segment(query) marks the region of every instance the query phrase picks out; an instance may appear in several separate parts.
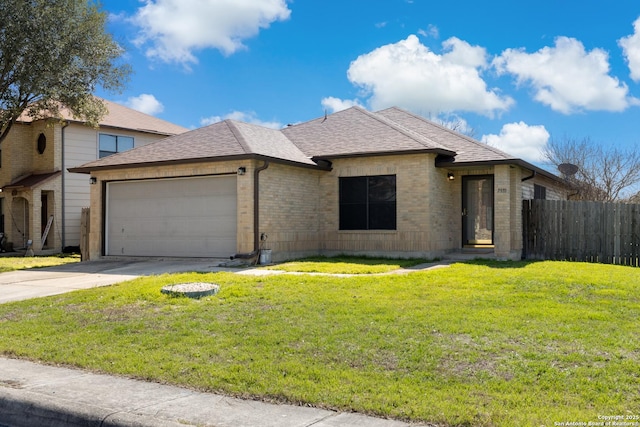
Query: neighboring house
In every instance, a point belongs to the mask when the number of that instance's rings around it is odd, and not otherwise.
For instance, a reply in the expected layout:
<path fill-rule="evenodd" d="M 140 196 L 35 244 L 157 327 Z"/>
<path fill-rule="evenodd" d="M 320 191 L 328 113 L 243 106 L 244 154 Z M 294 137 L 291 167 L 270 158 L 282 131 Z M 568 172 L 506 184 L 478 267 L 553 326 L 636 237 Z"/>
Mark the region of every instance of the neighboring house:
<path fill-rule="evenodd" d="M 187 129 L 105 100 L 108 111 L 97 129 L 85 125 L 67 116 L 64 123 L 54 119 L 33 120 L 25 115 L 14 125 L 6 139 L 0 145 L 0 232 L 6 233 L 7 241 L 15 248 L 25 248 L 30 240 L 35 253 L 55 253 L 67 248 L 79 247 L 81 209 L 90 205 L 90 183 L 86 174 L 70 173 L 68 169 L 114 153 L 145 145 L 151 142 L 187 131 Z M 46 230 L 46 239 L 41 241 Z"/>
<path fill-rule="evenodd" d="M 108 255 L 209 257 L 253 257 L 260 248 L 271 248 L 273 261 L 320 254 L 359 254 L 401 257 L 436 257 L 468 247 L 492 248 L 499 259 L 520 259 L 522 248 L 522 199 L 538 197 L 567 199 L 563 180 L 535 166 L 401 109 L 392 108 L 374 113 L 355 107 L 312 121 L 275 130 L 230 119 L 71 169 L 78 173 L 90 173 L 97 183 L 91 187 L 91 213 L 90 258 Z"/>

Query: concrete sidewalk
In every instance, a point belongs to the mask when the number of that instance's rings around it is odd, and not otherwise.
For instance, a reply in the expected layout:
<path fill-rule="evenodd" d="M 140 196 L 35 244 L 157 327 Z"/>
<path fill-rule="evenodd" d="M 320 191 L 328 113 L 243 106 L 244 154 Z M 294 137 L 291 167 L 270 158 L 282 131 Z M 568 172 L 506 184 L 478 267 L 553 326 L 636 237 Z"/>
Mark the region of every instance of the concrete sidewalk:
<path fill-rule="evenodd" d="M 402 427 L 410 424 L 397 421 L 381 419 L 353 413 L 343 413 L 308 407 L 270 404 L 257 401 L 245 400 L 170 386 L 111 376 L 90 373 L 80 370 L 48 366 L 21 360 L 0 358 L 0 425 L 11 427 L 47 426 L 52 427 L 117 427 L 176 427 L 180 426 L 253 427 L 307 427 L 345 427 L 349 426 L 388 427 Z"/>
<path fill-rule="evenodd" d="M 237 269 L 226 269 L 219 266 L 227 260 L 218 259 L 148 258 L 139 259 L 135 258 L 109 258 L 101 260 L 67 264 L 53 267 L 38 268 L 0 273 L 0 304 L 9 302 L 59 294 L 81 289 L 110 285 L 148 275 L 192 271 L 204 272 L 223 271 L 236 271 Z"/>

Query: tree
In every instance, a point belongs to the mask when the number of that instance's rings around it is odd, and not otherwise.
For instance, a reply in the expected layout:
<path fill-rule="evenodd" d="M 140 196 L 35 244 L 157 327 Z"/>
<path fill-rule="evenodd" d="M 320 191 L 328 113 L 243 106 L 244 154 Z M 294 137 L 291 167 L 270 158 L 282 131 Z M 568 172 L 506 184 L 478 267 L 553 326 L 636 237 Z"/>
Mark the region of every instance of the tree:
<path fill-rule="evenodd" d="M 578 167 L 575 174 L 563 174 L 564 178 L 574 187 L 576 193 L 574 197 L 581 200 L 606 201 L 623 201 L 634 186 L 640 183 L 640 150 L 636 149 L 624 150 L 612 145 L 608 146 L 596 143 L 587 137 L 580 140 L 566 138 L 561 140 L 552 140 L 548 143 L 544 153 L 545 158 L 556 167 L 562 164 L 572 164 Z"/>
<path fill-rule="evenodd" d="M 98 4 L 91 0 L 0 0 L 0 93 L 0 145 L 23 112 L 33 118 L 60 117 L 61 109 L 66 108 L 73 117 L 95 127 L 106 112 L 105 104 L 93 95 L 98 86 L 108 91 L 120 91 L 124 86 L 130 73 L 129 65 L 117 63 L 123 51 L 106 30 L 106 13 L 99 10 Z"/>

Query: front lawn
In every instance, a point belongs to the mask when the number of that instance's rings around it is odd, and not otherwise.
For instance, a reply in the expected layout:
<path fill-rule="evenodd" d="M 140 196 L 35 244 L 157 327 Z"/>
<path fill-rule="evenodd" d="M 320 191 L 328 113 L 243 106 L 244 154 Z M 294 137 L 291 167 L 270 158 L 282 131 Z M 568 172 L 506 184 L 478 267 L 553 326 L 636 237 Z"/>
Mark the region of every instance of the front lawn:
<path fill-rule="evenodd" d="M 78 262 L 80 261 L 80 255 L 60 255 L 58 256 L 45 256 L 29 257 L 7 256 L 0 257 L 0 273 L 10 271 L 33 268 L 50 267 L 69 263 Z"/>
<path fill-rule="evenodd" d="M 417 265 L 430 262 L 424 259 L 392 259 L 348 256 L 328 257 L 319 256 L 315 257 L 311 257 L 300 260 L 287 262 L 262 268 L 273 270 L 277 270 L 289 272 L 317 273 L 336 274 L 377 274 L 388 273 L 400 269 L 413 267 Z"/>
<path fill-rule="evenodd" d="M 431 271 L 400 275 L 343 278 L 305 275 L 249 277 L 232 273 L 167 275 L 141 278 L 119 285 L 0 305 L 0 354 L 46 361 L 250 398 L 314 405 L 447 426 L 553 426 L 569 422 L 598 422 L 598 416 L 640 415 L 640 268 L 561 262 L 506 263 L 474 262 Z M 165 284 L 211 281 L 222 285 L 219 294 L 199 300 L 170 297 L 159 292 Z"/>

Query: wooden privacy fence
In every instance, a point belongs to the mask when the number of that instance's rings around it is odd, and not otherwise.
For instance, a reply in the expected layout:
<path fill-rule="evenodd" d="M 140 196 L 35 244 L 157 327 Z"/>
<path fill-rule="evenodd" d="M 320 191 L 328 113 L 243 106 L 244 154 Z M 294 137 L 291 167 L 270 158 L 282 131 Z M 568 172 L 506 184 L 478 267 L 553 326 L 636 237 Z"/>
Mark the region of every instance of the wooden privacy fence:
<path fill-rule="evenodd" d="M 90 208 L 82 208 L 81 213 L 80 243 L 81 260 L 85 261 L 89 260 L 89 238 L 90 226 L 89 228 L 90 220 Z"/>
<path fill-rule="evenodd" d="M 575 201 L 527 200 L 523 202 L 523 255 L 525 259 L 566 260 L 640 266 L 640 204 L 630 204 Z"/>

